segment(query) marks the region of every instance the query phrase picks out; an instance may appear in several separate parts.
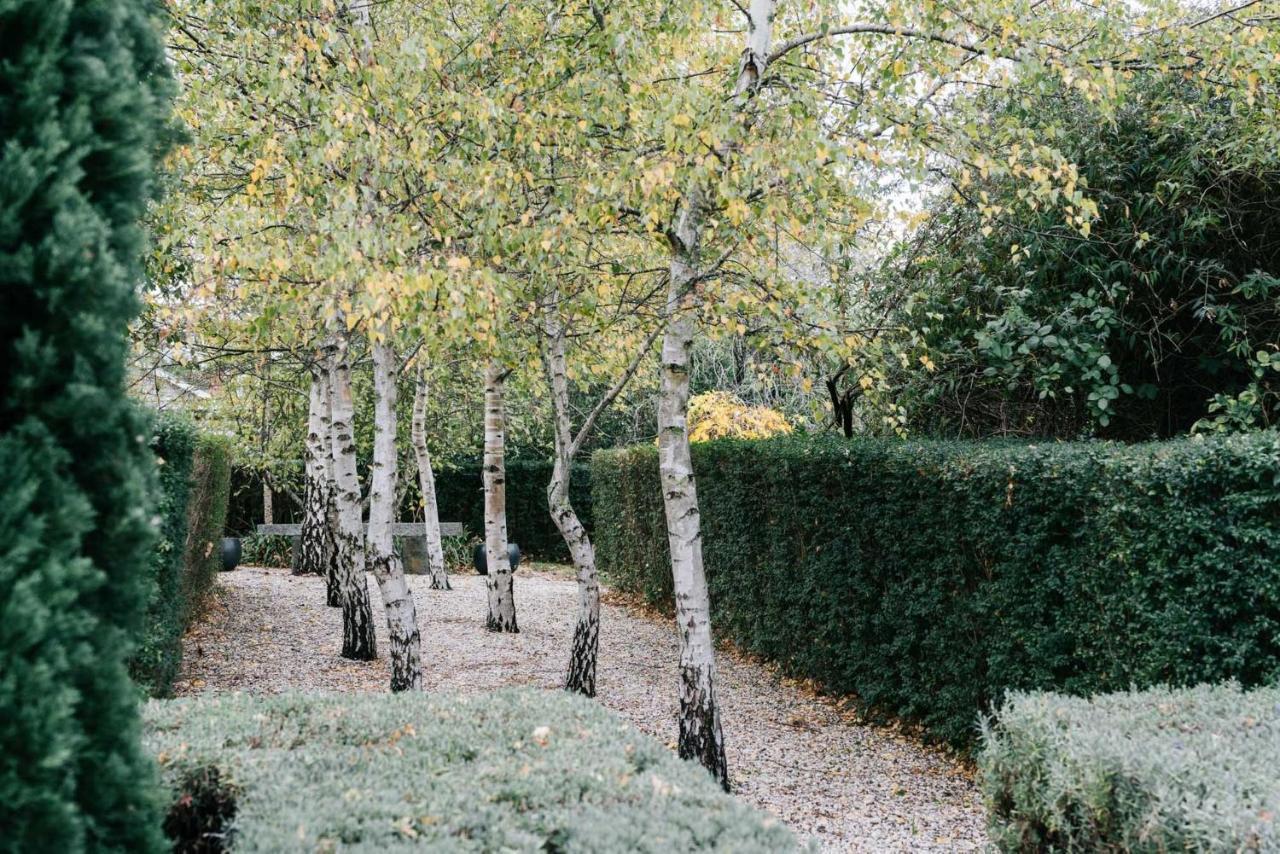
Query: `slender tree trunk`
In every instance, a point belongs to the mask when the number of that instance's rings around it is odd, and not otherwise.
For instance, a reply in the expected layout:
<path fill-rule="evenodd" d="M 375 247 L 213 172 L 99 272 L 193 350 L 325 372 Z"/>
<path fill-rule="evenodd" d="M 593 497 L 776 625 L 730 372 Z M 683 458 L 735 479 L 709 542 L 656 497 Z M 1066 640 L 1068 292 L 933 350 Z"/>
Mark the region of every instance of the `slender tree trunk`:
<path fill-rule="evenodd" d="M 486 364 L 485 383 L 485 428 L 483 474 L 485 509 L 485 541 L 488 572 L 486 579 L 489 609 L 487 627 L 490 631 L 518 633 L 513 590 L 513 573 L 509 558 L 505 498 L 505 419 L 503 393 L 507 372 L 499 362 L 491 360 Z"/>
<path fill-rule="evenodd" d="M 578 610 L 565 685 L 566 690 L 595 697 L 600 615 L 600 597 L 594 549 L 587 532 L 570 501 L 569 492 L 573 460 L 576 448 L 570 418 L 565 335 L 559 307 L 559 296 L 558 292 L 552 294 L 546 310 L 545 359 L 552 396 L 555 433 L 555 457 L 552 477 L 547 490 L 550 513 L 568 548 L 577 573 Z"/>
<path fill-rule="evenodd" d="M 690 367 L 695 322 L 691 308 L 695 299 L 705 207 L 702 185 L 693 183 L 683 197 L 669 232 L 669 290 L 665 313 L 668 324 L 661 355 L 661 381 L 658 411 L 660 473 L 671 558 L 677 622 L 680 641 L 681 713 L 678 753 L 682 758 L 699 760 L 728 791 L 729 783 L 723 736 L 715 688 L 716 672 L 710 622 L 710 604 L 701 548 L 700 516 L 687 427 Z M 735 106 L 742 108 L 758 87 L 767 63 L 776 0 L 750 0 L 747 39 L 734 89 Z"/>
<path fill-rule="evenodd" d="M 271 524 L 274 522 L 273 501 L 273 492 L 269 480 L 264 473 L 263 482 L 263 515 L 265 524 Z"/>
<path fill-rule="evenodd" d="M 394 551 L 392 529 L 397 506 L 398 459 L 396 446 L 398 361 L 394 351 L 385 338 L 373 344 L 375 407 L 375 428 L 369 526 L 367 545 L 368 564 L 376 579 L 383 599 L 388 628 L 392 692 L 422 689 L 422 676 L 419 633 L 414 600 L 406 580 L 401 559 Z"/>
<path fill-rule="evenodd" d="M 330 457 L 329 438 L 324 428 L 324 387 L 328 384 L 325 380 L 313 374 L 309 392 L 308 429 L 305 445 L 306 456 L 305 467 L 304 514 L 300 538 L 300 557 L 294 564 L 294 574 L 320 574 L 324 572 L 324 545 L 328 499 L 328 485 L 326 460 Z"/>
<path fill-rule="evenodd" d="M 411 426 L 411 440 L 415 454 L 423 503 L 425 534 L 431 590 L 451 590 L 444 558 L 433 469 L 426 438 L 426 411 L 428 395 L 428 384 L 420 366 L 416 376 Z"/>
<path fill-rule="evenodd" d="M 343 331 L 338 337 L 337 348 L 330 366 L 333 452 L 336 487 L 335 500 L 338 524 L 335 537 L 337 573 L 342 600 L 344 630 L 342 656 L 358 660 L 372 660 L 377 657 L 375 632 L 365 573 L 364 535 L 361 508 L 361 499 L 353 431 L 353 407 L 347 337 Z"/>
<path fill-rule="evenodd" d="M 327 452 L 323 457 L 326 488 L 324 514 L 325 522 L 322 549 L 322 571 L 326 580 L 326 602 L 329 607 L 342 607 L 341 572 L 337 540 L 340 527 L 337 505 L 337 491 L 333 450 L 335 445 L 332 420 L 331 389 L 328 360 L 321 364 L 320 384 L 323 401 L 321 425 L 324 444 Z"/>
<path fill-rule="evenodd" d="M 687 428 L 687 413 L 694 324 L 691 307 L 685 304 L 695 277 L 701 226 L 698 194 L 690 193 L 671 233 L 670 286 L 666 310 L 668 325 L 661 352 L 661 380 L 658 413 L 660 471 L 672 566 L 676 616 L 680 642 L 680 725 L 678 751 L 682 758 L 695 759 L 710 771 L 727 791 L 728 779 L 725 749 L 715 688 L 716 670 L 710 623 L 710 604 L 702 557 L 699 507 Z"/>

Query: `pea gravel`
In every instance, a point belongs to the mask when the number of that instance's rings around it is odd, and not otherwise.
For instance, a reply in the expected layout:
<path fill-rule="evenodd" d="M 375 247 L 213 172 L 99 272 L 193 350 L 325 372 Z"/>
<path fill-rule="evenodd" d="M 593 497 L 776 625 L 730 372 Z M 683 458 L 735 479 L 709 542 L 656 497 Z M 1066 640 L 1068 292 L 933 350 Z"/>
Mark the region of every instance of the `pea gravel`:
<path fill-rule="evenodd" d="M 987 848 L 980 799 L 970 773 L 956 761 L 893 731 L 862 724 L 839 704 L 779 675 L 771 668 L 726 650 L 719 653 L 720 696 L 733 792 L 744 800 L 771 813 L 830 852 L 971 851 Z M 183 670 L 174 688 L 179 697 L 212 692 L 280 693 L 287 691 L 381 692 L 387 689 L 386 659 L 365 663 L 350 662 L 337 656 L 341 635 L 340 611 L 325 606 L 322 579 L 290 576 L 288 570 L 247 567 L 222 575 L 218 598 L 184 640 Z M 472 575 L 453 576 L 454 591 L 438 593 L 414 577 L 427 690 L 478 692 L 512 684 L 558 689 L 566 659 L 577 593 L 571 574 L 522 566 L 515 590 L 520 635 L 497 635 L 484 629 L 485 593 L 483 578 Z M 607 597 L 602 620 L 598 683 L 599 701 L 674 748 L 677 710 L 677 640 L 671 622 Z M 385 626 L 379 623 L 379 649 L 386 650 Z M 370 583 L 372 601 L 379 606 L 377 587 Z"/>

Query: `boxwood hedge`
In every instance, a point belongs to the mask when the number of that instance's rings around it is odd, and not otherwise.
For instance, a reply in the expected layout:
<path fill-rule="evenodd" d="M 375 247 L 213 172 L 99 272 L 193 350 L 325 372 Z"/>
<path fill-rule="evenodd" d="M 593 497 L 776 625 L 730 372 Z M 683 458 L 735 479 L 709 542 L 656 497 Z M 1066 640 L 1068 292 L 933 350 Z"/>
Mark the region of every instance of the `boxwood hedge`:
<path fill-rule="evenodd" d="M 153 548 L 151 569 L 154 586 L 147 613 L 145 630 L 129 664 L 134 679 L 152 696 L 167 696 L 181 663 L 181 637 L 211 589 L 220 564 L 220 542 L 227 511 L 230 470 L 230 444 L 224 437 L 203 436 L 187 417 L 163 413 L 155 416 L 152 445 L 158 465 L 159 483 L 155 498 L 160 537 Z"/>
<path fill-rule="evenodd" d="M 224 843 L 233 851 L 391 851 L 420 848 L 438 851 L 619 852 L 717 851 L 766 852 L 793 850 L 797 844 L 787 829 L 722 792 L 701 767 L 681 760 L 593 702 L 564 692 L 509 689 L 486 695 L 284 695 L 271 697 L 227 696 L 150 703 L 145 712 L 145 744 L 158 760 L 168 791 L 169 811 L 166 828 L 180 850 L 212 850 Z"/>
<path fill-rule="evenodd" d="M 1164 688 L 1105 695 L 1090 700 L 1043 693 L 1011 693 L 995 722 L 986 729 L 979 762 L 992 839 L 1003 851 L 1280 851 L 1280 687 L 1242 692 L 1238 683 L 1176 690 Z"/>
<path fill-rule="evenodd" d="M 1280 666 L 1280 434 L 1270 433 L 1133 445 L 918 442 L 793 438 L 696 444 L 694 455 L 715 624 L 718 633 L 838 692 L 858 694 L 870 709 L 920 721 L 936 736 L 961 744 L 973 742 L 979 710 L 987 710 L 1010 689 L 1054 689 L 1078 695 L 1160 684 L 1183 685 L 1236 679 L 1249 686 L 1277 679 Z M 593 463 L 595 537 L 602 569 L 614 583 L 662 604 L 671 594 L 655 448 L 637 447 L 596 453 Z"/>

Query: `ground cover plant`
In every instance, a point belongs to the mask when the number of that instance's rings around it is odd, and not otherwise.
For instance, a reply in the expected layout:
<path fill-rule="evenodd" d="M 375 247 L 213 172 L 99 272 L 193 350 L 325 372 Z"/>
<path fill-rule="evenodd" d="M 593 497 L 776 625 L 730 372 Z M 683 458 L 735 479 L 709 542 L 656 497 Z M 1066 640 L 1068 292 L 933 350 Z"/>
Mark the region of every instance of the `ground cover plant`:
<path fill-rule="evenodd" d="M 986 727 L 979 762 L 992 839 L 1003 851 L 1265 851 L 1280 848 L 1280 689 L 1272 687 L 1243 692 L 1237 683 L 1177 690 L 1162 688 L 1105 695 L 1086 699 L 1043 693 L 1013 693 L 1006 700 L 997 719 Z"/>
<path fill-rule="evenodd" d="M 702 768 L 681 760 L 593 702 L 567 693 L 512 689 L 482 695 L 290 695 L 256 698 L 239 695 L 151 703 L 146 710 L 145 744 L 160 762 L 170 807 L 168 826 L 180 846 L 204 841 L 236 851 L 389 851 L 419 848 L 442 851 L 706 851 L 765 852 L 792 850 L 797 844 L 787 829 L 724 794 Z"/>

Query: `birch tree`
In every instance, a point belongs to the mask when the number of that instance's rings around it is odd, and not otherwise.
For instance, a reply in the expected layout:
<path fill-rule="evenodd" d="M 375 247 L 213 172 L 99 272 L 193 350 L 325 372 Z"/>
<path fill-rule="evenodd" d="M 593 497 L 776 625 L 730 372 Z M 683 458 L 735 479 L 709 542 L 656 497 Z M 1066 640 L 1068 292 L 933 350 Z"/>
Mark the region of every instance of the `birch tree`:
<path fill-rule="evenodd" d="M 505 423 L 504 386 L 510 371 L 498 359 L 490 358 L 486 363 L 484 378 L 484 450 L 482 475 L 484 492 L 485 548 L 487 567 L 486 583 L 488 604 L 487 628 L 491 631 L 518 633 L 513 587 L 513 571 L 508 554 L 508 539 L 505 494 Z"/>
<path fill-rule="evenodd" d="M 327 370 L 320 366 L 311 371 L 305 452 L 304 514 L 299 544 L 300 555 L 294 566 L 294 573 L 326 575 L 329 557 L 326 550 L 332 541 L 329 510 L 332 503 L 332 440 L 329 430 L 329 414 Z"/>
<path fill-rule="evenodd" d="M 434 473 L 428 445 L 426 424 L 429 387 L 424 368 L 419 364 L 416 371 L 414 400 L 412 410 L 411 437 L 418 475 L 424 515 L 424 529 L 431 590 L 451 590 L 444 557 Z"/>
<path fill-rule="evenodd" d="M 353 426 L 354 407 L 352 397 L 348 334 L 339 333 L 329 363 L 332 444 L 336 491 L 334 497 L 337 527 L 334 533 L 335 549 L 335 572 L 342 603 L 343 619 L 342 657 L 358 660 L 372 660 L 377 657 L 375 633 L 366 577 L 363 516 Z"/>
<path fill-rule="evenodd" d="M 543 357 L 552 404 L 554 427 L 554 453 L 553 472 L 547 488 L 548 504 L 551 516 L 567 546 L 576 571 L 578 606 L 565 683 L 565 689 L 595 697 L 600 617 L 600 595 L 594 548 L 589 535 L 570 499 L 570 489 L 574 463 L 591 435 L 598 418 L 617 398 L 635 375 L 659 334 L 657 327 L 636 346 L 616 346 L 626 339 L 615 334 L 609 347 L 614 353 L 628 354 L 630 359 L 614 382 L 596 401 L 578 428 L 574 429 L 571 409 L 566 316 L 563 296 L 558 288 L 552 288 L 545 301 L 544 316 Z"/>
<path fill-rule="evenodd" d="M 392 531 L 397 505 L 398 456 L 396 445 L 399 362 L 384 328 L 377 330 L 372 347 L 375 394 L 375 429 L 368 540 L 368 562 L 382 595 L 388 625 L 392 691 L 420 690 L 422 686 L 420 640 L 415 603 L 404 574 L 401 558 L 394 552 Z"/>

